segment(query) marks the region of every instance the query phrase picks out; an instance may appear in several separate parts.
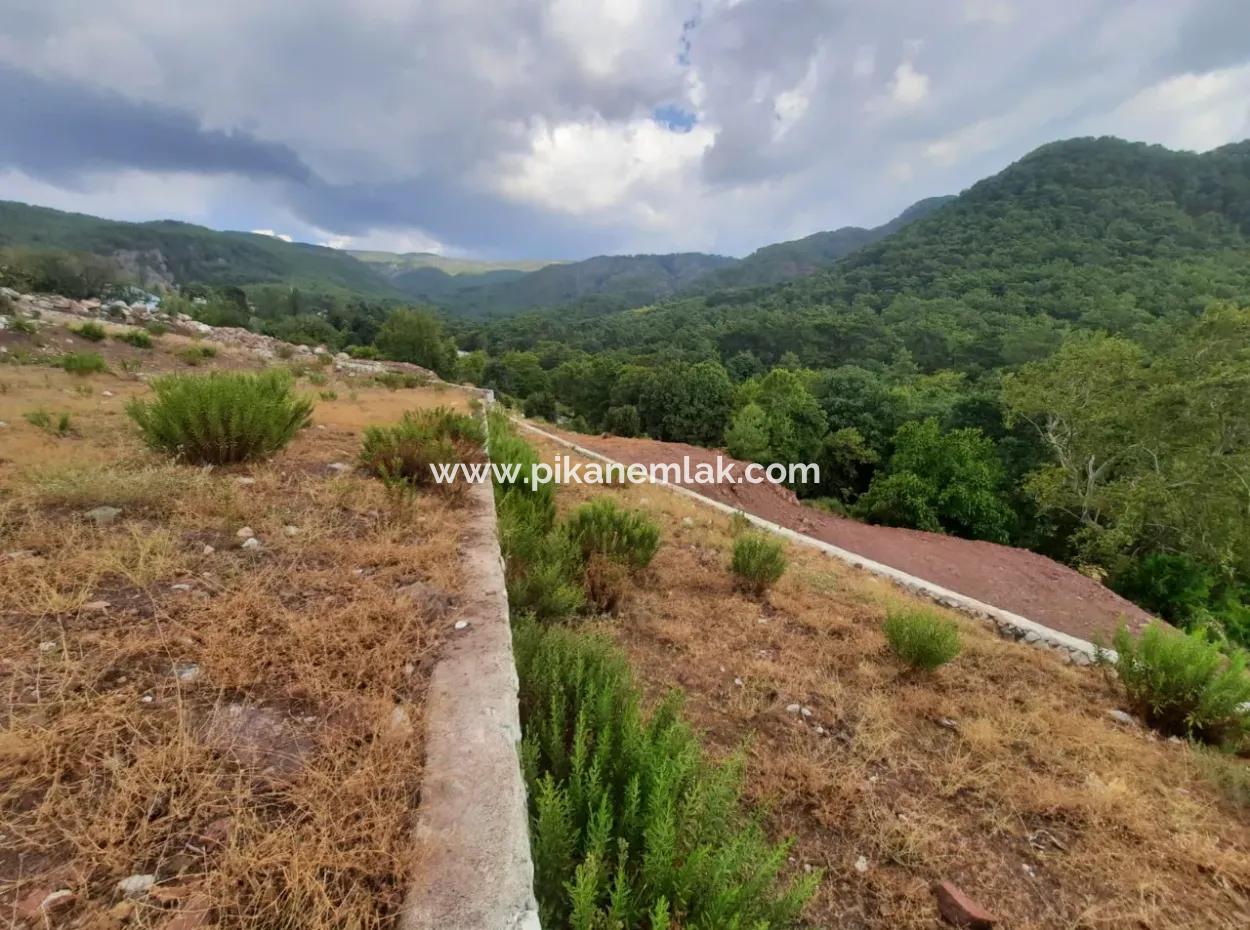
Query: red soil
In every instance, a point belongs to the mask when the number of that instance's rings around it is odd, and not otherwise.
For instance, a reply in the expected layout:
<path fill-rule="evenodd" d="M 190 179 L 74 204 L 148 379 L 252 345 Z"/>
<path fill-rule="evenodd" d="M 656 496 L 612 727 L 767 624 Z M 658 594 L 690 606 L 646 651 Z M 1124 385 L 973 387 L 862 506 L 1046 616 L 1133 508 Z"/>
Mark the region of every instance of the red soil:
<path fill-rule="evenodd" d="M 1019 548 L 908 529 L 870 525 L 825 513 L 801 504 L 790 490 L 773 484 L 736 484 L 688 485 L 694 491 L 768 520 L 1065 633 L 1090 641 L 1097 633 L 1107 639 L 1121 621 L 1136 631 L 1152 618 L 1149 614 L 1094 580 L 1044 556 Z M 715 463 L 718 451 L 677 443 L 565 433 L 543 426 L 586 448 L 623 463 L 679 463 L 688 455 L 692 470 L 699 462 Z M 735 472 L 740 477 L 745 464 L 739 463 Z"/>

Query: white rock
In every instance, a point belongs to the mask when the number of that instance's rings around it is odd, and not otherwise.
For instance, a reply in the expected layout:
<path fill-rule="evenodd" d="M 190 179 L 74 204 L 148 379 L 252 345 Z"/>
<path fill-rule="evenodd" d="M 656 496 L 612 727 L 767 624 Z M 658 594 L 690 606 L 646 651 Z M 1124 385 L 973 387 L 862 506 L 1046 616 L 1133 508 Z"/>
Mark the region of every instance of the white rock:
<path fill-rule="evenodd" d="M 739 688 L 744 687 L 744 681 L 739 677 L 734 678 L 734 685 Z"/>
<path fill-rule="evenodd" d="M 199 679 L 201 675 L 201 669 L 199 665 L 194 663 L 188 663 L 175 666 L 175 675 L 180 682 L 187 683 L 192 683 Z"/>
<path fill-rule="evenodd" d="M 9 424 L 5 421 L 0 421 L 0 429 L 3 429 L 8 428 Z"/>
<path fill-rule="evenodd" d="M 810 718 L 813 713 L 810 708 L 806 707 L 802 707 L 800 711 L 801 716 L 805 718 Z"/>
<path fill-rule="evenodd" d="M 111 606 L 109 601 L 103 600 L 96 600 L 84 604 L 82 608 L 83 610 L 94 611 L 101 611 L 106 610 Z"/>
<path fill-rule="evenodd" d="M 351 471 L 351 466 L 341 462 L 330 463 L 327 467 L 330 470 L 339 473 L 343 473 Z"/>
<path fill-rule="evenodd" d="M 682 519 L 682 526 L 688 528 L 694 527 L 695 523 L 694 519 L 688 516 Z"/>
<path fill-rule="evenodd" d="M 793 703 L 786 706 L 786 712 L 792 714 L 799 714 L 802 709 L 801 704 Z"/>
<path fill-rule="evenodd" d="M 241 485 L 248 486 L 255 484 L 255 478 L 248 476 L 240 476 L 236 478 L 236 482 Z"/>
<path fill-rule="evenodd" d="M 39 652 L 48 653 L 55 651 L 58 647 L 58 643 L 52 639 L 47 641 L 40 642 L 39 647 Z"/>
<path fill-rule="evenodd" d="M 299 535 L 301 530 L 298 526 L 289 525 L 284 527 L 283 533 L 288 537 L 293 537 Z"/>
<path fill-rule="evenodd" d="M 242 539 L 249 539 L 255 537 L 255 531 L 249 526 L 245 526 L 236 531 L 236 537 Z"/>
<path fill-rule="evenodd" d="M 1107 716 L 1116 722 L 1126 726 L 1136 727 L 1138 724 L 1137 720 L 1131 715 L 1119 709 L 1112 709 L 1107 711 Z"/>
<path fill-rule="evenodd" d="M 858 873 L 863 874 L 869 870 L 869 864 L 868 860 L 865 856 L 861 855 L 855 860 L 854 867 Z"/>
<path fill-rule="evenodd" d="M 151 874 L 135 874 L 123 879 L 117 883 L 116 887 L 118 891 L 127 896 L 135 896 L 147 893 L 156 884 L 156 876 Z"/>
<path fill-rule="evenodd" d="M 114 392 L 107 390 L 102 391 L 102 396 L 107 398 L 111 398 L 115 396 Z"/>
<path fill-rule="evenodd" d="M 261 547 L 261 541 L 254 537 L 250 537 L 245 539 L 242 545 L 242 548 L 247 549 L 255 549 Z"/>
<path fill-rule="evenodd" d="M 211 545 L 206 544 L 202 550 L 202 555 L 211 555 L 215 553 L 215 548 Z"/>
<path fill-rule="evenodd" d="M 466 629 L 469 625 L 468 621 L 463 620 L 455 621 L 454 629 L 458 631 L 461 630 Z"/>
<path fill-rule="evenodd" d="M 176 591 L 185 592 L 191 590 L 191 585 L 184 583 L 179 583 L 171 585 L 171 590 Z"/>

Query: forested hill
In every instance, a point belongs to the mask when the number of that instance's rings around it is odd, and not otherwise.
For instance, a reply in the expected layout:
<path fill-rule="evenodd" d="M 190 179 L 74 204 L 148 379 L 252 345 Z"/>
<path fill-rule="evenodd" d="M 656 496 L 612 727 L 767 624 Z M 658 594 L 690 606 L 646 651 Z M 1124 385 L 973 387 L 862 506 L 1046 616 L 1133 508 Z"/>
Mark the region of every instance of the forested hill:
<path fill-rule="evenodd" d="M 221 286 L 280 284 L 313 292 L 349 294 L 359 297 L 400 299 L 406 296 L 383 275 L 343 251 L 244 232 L 222 232 L 187 223 L 166 220 L 140 223 L 114 221 L 14 202 L 0 201 L 0 247 L 91 253 L 116 260 L 127 275 L 144 283 Z"/>
<path fill-rule="evenodd" d="M 711 350 L 726 363 L 738 353 L 750 354 L 741 364 L 774 365 L 788 355 L 806 367 L 891 364 L 905 348 L 922 371 L 949 369 L 977 372 L 1043 357 L 1056 348 L 1065 330 L 1084 327 L 1144 338 L 1160 318 L 1192 316 L 1215 298 L 1250 303 L 1250 143 L 1241 143 L 1198 155 L 1108 138 L 1061 141 L 1041 148 L 892 235 L 845 258 L 828 271 L 780 286 L 724 290 L 665 303 L 644 311 L 595 316 L 569 335 L 567 312 L 500 322 L 483 334 L 488 346 L 526 347 L 544 339 L 562 338 L 588 350 L 617 349 L 701 358 Z"/>
<path fill-rule="evenodd" d="M 952 196 L 937 196 L 917 202 L 891 221 L 880 226 L 869 228 L 851 226 L 817 233 L 795 240 L 764 246 L 733 265 L 705 276 L 699 283 L 699 290 L 706 291 L 729 287 L 777 284 L 808 276 L 829 268 L 835 261 L 879 240 L 928 215 L 956 198 Z"/>

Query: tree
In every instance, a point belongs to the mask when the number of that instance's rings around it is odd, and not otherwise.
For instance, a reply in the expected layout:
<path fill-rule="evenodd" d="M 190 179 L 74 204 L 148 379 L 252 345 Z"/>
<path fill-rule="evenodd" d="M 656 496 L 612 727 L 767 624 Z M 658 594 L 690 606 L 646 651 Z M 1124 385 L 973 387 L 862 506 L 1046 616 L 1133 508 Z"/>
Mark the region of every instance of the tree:
<path fill-rule="evenodd" d="M 736 412 L 730 425 L 725 434 L 726 447 L 731 456 L 739 459 L 766 464 L 772 462 L 767 415 L 762 407 L 755 403 L 748 403 Z"/>
<path fill-rule="evenodd" d="M 655 372 L 642 388 L 638 404 L 643 423 L 648 433 L 658 439 L 711 446 L 720 443 L 732 404 L 733 386 L 723 366 L 715 362 L 671 365 Z"/>
<path fill-rule="evenodd" d="M 384 357 L 425 367 L 444 377 L 454 376 L 456 354 L 454 342 L 444 337 L 441 324 L 431 313 L 415 310 L 396 310 L 390 314 L 376 336 L 375 345 Z"/>
<path fill-rule="evenodd" d="M 992 443 L 976 429 L 961 429 L 943 432 L 936 418 L 904 423 L 894 438 L 894 452 L 884 473 L 878 474 L 858 503 L 858 511 L 870 521 L 952 533 L 966 537 L 1002 541 L 1007 539 L 1012 516 L 1000 492 L 1003 474 Z"/>

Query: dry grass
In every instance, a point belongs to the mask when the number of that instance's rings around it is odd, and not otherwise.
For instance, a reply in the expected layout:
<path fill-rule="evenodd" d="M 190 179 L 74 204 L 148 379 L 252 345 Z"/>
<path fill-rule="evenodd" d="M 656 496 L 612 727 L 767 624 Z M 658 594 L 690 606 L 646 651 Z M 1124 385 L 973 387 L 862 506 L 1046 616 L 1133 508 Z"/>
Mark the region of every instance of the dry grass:
<path fill-rule="evenodd" d="M 1016 930 L 1072 928 L 1238 928 L 1250 925 L 1250 808 L 1243 805 L 1250 763 L 1119 727 L 1105 715 L 1121 698 L 1099 671 L 1066 666 L 1051 654 L 999 639 L 976 622 L 955 614 L 966 646 L 959 657 L 929 676 L 907 672 L 891 655 L 880 627 L 889 607 L 917 603 L 886 583 L 800 547 L 790 547 L 791 568 L 764 606 L 735 592 L 728 567 L 732 548 L 730 519 L 658 487 L 609 492 L 627 506 L 649 509 L 664 528 L 664 540 L 648 574 L 616 619 L 600 624 L 624 645 L 640 678 L 655 696 L 674 686 L 687 692 L 687 711 L 716 752 L 728 754 L 748 743 L 748 794 L 767 809 L 775 832 L 797 836 L 793 868 L 821 868 L 827 877 L 808 915 L 816 926 L 851 928 L 931 928 L 938 925 L 929 885 L 949 877 Z M 571 486 L 560 491 L 564 510 L 601 491 Z M 811 717 L 786 712 L 791 703 L 810 709 Z M 861 855 L 869 866 L 863 873 L 854 866 Z"/>
<path fill-rule="evenodd" d="M 328 464 L 353 461 L 362 426 L 415 406 L 463 403 L 460 395 L 429 390 L 392 392 L 352 380 L 333 382 L 340 400 L 319 403 L 313 424 L 273 461 L 246 469 L 206 470 L 170 465 L 146 453 L 124 419 L 122 403 L 145 386 L 117 375 L 100 375 L 91 395 L 75 393 L 69 375 L 41 367 L 0 367 L 0 420 L 6 420 L 0 478 L 0 924 L 14 918 L 16 902 L 39 889 L 73 889 L 79 899 L 58 921 L 93 929 L 163 926 L 177 910 L 209 910 L 217 927 L 364 928 L 391 926 L 411 871 L 410 832 L 421 773 L 424 689 L 448 620 L 432 602 L 415 601 L 398 589 L 417 581 L 450 595 L 461 589 L 458 505 L 442 497 L 397 498 L 363 475 L 335 473 Z M 78 438 L 53 440 L 13 413 L 52 400 L 82 424 Z M 114 885 L 131 874 L 157 875 L 152 894 L 124 902 Z M 153 371 L 167 367 L 177 343 L 167 337 L 142 356 Z M 120 518 L 101 526 L 83 518 L 84 511 L 105 504 L 123 508 Z M 235 531 L 247 524 L 263 542 L 259 549 L 243 549 Z"/>

